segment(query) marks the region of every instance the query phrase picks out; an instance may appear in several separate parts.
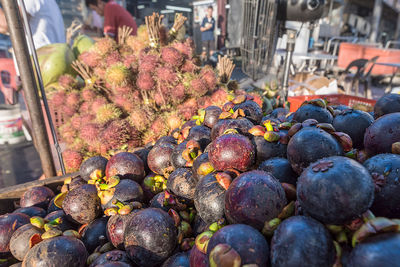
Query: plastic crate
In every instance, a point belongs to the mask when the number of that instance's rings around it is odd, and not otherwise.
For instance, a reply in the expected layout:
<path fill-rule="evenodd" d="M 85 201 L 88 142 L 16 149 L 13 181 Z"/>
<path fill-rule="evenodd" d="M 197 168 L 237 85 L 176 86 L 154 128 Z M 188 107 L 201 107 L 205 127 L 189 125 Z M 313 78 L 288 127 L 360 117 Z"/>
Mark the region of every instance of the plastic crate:
<path fill-rule="evenodd" d="M 304 101 L 321 98 L 322 99 L 326 99 L 330 104 L 335 105 L 345 105 L 351 107 L 355 105 L 359 105 L 360 104 L 370 108 L 372 110 L 376 102 L 376 100 L 369 99 L 361 97 L 341 94 L 333 94 L 331 95 L 312 95 L 302 96 L 288 97 L 288 101 L 290 104 L 290 112 L 294 112 L 301 106 Z"/>

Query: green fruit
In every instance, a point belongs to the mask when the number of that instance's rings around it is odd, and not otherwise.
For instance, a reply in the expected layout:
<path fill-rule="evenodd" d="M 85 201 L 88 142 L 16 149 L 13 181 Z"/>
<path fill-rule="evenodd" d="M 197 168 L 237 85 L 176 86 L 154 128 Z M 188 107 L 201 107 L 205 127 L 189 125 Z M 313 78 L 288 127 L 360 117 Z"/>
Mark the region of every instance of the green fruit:
<path fill-rule="evenodd" d="M 72 50 L 76 58 L 78 58 L 78 56 L 84 52 L 88 51 L 93 45 L 94 44 L 94 40 L 87 36 L 82 34 L 76 37 L 72 46 Z"/>
<path fill-rule="evenodd" d="M 57 44 L 52 44 L 39 48 L 37 51 L 38 58 L 42 76 L 44 85 L 45 88 L 50 85 L 58 81 L 59 77 L 64 74 L 70 74 L 74 76 L 75 72 L 71 65 L 75 58 L 74 54 L 67 44 L 63 43 L 55 43 Z"/>

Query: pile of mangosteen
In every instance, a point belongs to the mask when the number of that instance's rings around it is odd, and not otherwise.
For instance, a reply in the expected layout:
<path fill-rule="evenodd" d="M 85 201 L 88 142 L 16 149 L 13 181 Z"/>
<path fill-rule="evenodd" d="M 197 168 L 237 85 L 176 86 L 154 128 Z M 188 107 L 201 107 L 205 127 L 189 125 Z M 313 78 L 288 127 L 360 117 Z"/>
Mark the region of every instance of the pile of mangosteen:
<path fill-rule="evenodd" d="M 67 179 L 58 193 L 44 186 L 31 188 L 23 194 L 15 211 L 0 216 L 0 266 L 115 267 L 135 266 L 142 267 L 162 266 L 203 267 L 253 267 L 278 266 L 337 267 L 400 266 L 400 95 L 386 95 L 377 102 L 372 113 L 352 109 L 346 106 L 332 106 L 322 99 L 307 101 L 294 113 L 279 107 L 266 116 L 261 108 L 250 96 L 240 95 L 220 108 L 213 105 L 201 111 L 193 119 L 154 143 L 130 152 L 118 152 L 109 159 L 99 156 L 88 158 L 81 166 L 79 175 Z"/>

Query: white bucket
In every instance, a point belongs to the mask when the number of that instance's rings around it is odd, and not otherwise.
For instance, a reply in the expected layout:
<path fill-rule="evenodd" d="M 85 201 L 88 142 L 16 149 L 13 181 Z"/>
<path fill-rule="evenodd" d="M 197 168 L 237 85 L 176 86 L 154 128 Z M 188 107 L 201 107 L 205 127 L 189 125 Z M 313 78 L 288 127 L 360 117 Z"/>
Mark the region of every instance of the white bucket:
<path fill-rule="evenodd" d="M 15 105 L 9 105 L 1 104 L 0 107 L 0 144 L 15 144 L 23 142 L 25 139 L 23 128 L 22 118 L 19 104 Z"/>

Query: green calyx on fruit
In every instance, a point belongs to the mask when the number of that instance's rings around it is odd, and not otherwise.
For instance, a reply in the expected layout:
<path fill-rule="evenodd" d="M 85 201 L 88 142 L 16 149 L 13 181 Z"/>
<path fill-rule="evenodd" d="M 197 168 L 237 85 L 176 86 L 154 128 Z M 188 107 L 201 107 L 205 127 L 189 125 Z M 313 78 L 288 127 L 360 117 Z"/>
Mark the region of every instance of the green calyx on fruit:
<path fill-rule="evenodd" d="M 262 230 L 262 234 L 268 237 L 270 237 L 272 236 L 274 232 L 278 227 L 281 222 L 281 219 L 277 218 L 275 218 L 269 221 L 265 222 L 264 226 Z"/>
<path fill-rule="evenodd" d="M 281 212 L 278 216 L 278 220 L 279 219 L 282 221 L 294 215 L 295 211 L 295 201 L 291 201 L 290 203 L 283 208 Z"/>
<path fill-rule="evenodd" d="M 370 220 L 363 224 L 354 234 L 352 238 L 352 246 L 354 247 L 359 243 L 366 239 L 368 237 L 379 233 L 388 232 L 398 232 L 400 229 L 400 225 L 398 220 L 391 220 L 387 218 L 381 217 L 377 217 L 375 218 Z"/>
<path fill-rule="evenodd" d="M 344 152 L 348 152 L 352 150 L 353 143 L 351 137 L 348 135 L 342 132 L 330 132 L 331 135 L 336 138 L 338 142 L 342 145 Z"/>
<path fill-rule="evenodd" d="M 216 171 L 215 170 L 211 163 L 209 162 L 205 162 L 201 164 L 197 171 L 198 174 L 204 176 L 209 175 L 207 174 L 214 172 L 212 171 Z"/>
<path fill-rule="evenodd" d="M 61 230 L 57 229 L 49 229 L 49 230 L 42 234 L 41 237 L 43 240 L 46 239 L 52 238 L 58 236 L 60 236 L 64 233 Z"/>
<path fill-rule="evenodd" d="M 182 152 L 182 156 L 186 161 L 186 167 L 192 167 L 193 165 L 194 160 L 200 155 L 202 154 L 200 145 L 197 141 L 191 140 L 189 141 L 188 141 L 186 145 L 186 149 Z"/>
<path fill-rule="evenodd" d="M 259 125 L 252 127 L 248 132 L 254 136 L 264 136 L 266 132 L 265 128 Z"/>
<path fill-rule="evenodd" d="M 117 176 L 110 176 L 112 177 L 108 178 L 107 183 L 100 184 L 99 186 L 100 190 L 108 190 L 112 188 L 113 188 L 119 184 L 120 180 L 121 179 Z"/>
<path fill-rule="evenodd" d="M 62 208 L 62 205 L 65 198 L 67 194 L 67 192 L 64 192 L 59 194 L 55 197 L 54 201 L 54 205 L 59 208 Z"/>
<path fill-rule="evenodd" d="M 210 267 L 240 267 L 241 265 L 241 258 L 237 251 L 227 244 L 218 244 L 217 246 L 213 248 L 211 252 L 209 257 Z"/>
<path fill-rule="evenodd" d="M 211 231 L 205 231 L 197 236 L 195 240 L 195 244 L 198 250 L 205 254 L 207 253 L 207 249 L 209 241 L 213 235 L 215 233 Z"/>
<path fill-rule="evenodd" d="M 38 216 L 35 216 L 30 218 L 30 223 L 34 226 L 40 229 L 42 229 L 44 227 L 45 223 L 46 223 L 44 219 Z"/>
<path fill-rule="evenodd" d="M 327 171 L 334 166 L 333 161 L 323 160 L 320 161 L 312 166 L 312 170 L 315 172 L 325 172 Z"/>
<path fill-rule="evenodd" d="M 98 252 L 95 252 L 93 253 L 88 257 L 86 262 L 89 267 L 97 258 L 98 257 L 102 254 Z"/>
<path fill-rule="evenodd" d="M 81 239 L 81 236 L 77 231 L 73 230 L 67 230 L 63 232 L 63 236 L 74 237 L 79 239 L 80 237 Z"/>
<path fill-rule="evenodd" d="M 115 188 L 111 188 L 111 189 L 103 191 L 98 191 L 98 195 L 101 201 L 102 206 L 103 205 L 106 205 L 113 197 L 115 192 Z"/>
<path fill-rule="evenodd" d="M 272 131 L 267 131 L 264 135 L 264 139 L 267 141 L 273 143 L 271 142 L 276 142 L 280 140 L 281 138 L 280 134 L 276 132 Z"/>
<path fill-rule="evenodd" d="M 332 124 L 326 123 L 320 123 L 315 127 L 322 129 L 327 132 L 330 133 L 334 132 L 336 131 L 334 127 L 333 128 Z"/>
<path fill-rule="evenodd" d="M 222 218 L 216 222 L 212 223 L 209 227 L 209 230 L 213 232 L 217 232 L 219 229 L 223 228 L 226 224 L 226 223 L 225 219 Z"/>
<path fill-rule="evenodd" d="M 163 176 L 159 175 L 155 175 L 153 176 L 147 176 L 144 180 L 144 184 L 147 188 L 151 190 L 151 192 L 156 194 L 166 189 L 166 183 L 167 181 Z"/>
<path fill-rule="evenodd" d="M 236 105 L 239 104 L 240 104 L 246 101 L 247 99 L 246 95 L 240 95 L 236 97 L 232 100 L 232 103 Z"/>
<path fill-rule="evenodd" d="M 235 129 L 231 129 L 233 128 L 229 129 L 228 129 L 223 132 L 223 135 L 228 134 L 239 134 L 239 132 Z"/>
<path fill-rule="evenodd" d="M 205 115 L 205 110 L 203 109 L 199 109 L 198 111 L 198 115 L 193 116 L 192 119 L 192 120 L 196 120 L 196 125 L 202 125 L 203 121 L 204 123 Z"/>
<path fill-rule="evenodd" d="M 100 179 L 104 177 L 104 173 L 103 170 L 97 169 L 93 171 L 90 175 L 90 179 L 95 180 L 96 180 Z"/>
<path fill-rule="evenodd" d="M 117 215 L 118 213 L 119 208 L 113 207 L 111 208 L 109 208 L 104 211 L 104 213 L 106 216 L 110 216 Z"/>

